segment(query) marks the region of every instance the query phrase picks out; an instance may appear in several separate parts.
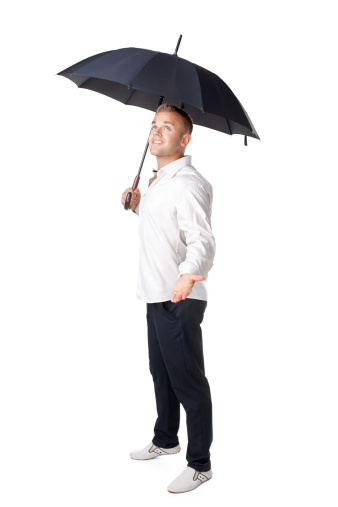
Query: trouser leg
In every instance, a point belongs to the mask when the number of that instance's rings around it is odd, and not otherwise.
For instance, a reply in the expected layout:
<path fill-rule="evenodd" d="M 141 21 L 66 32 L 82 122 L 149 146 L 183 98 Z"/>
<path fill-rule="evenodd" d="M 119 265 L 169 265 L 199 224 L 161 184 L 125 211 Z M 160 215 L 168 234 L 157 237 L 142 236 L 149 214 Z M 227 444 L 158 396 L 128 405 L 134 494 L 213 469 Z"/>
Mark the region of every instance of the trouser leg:
<path fill-rule="evenodd" d="M 170 301 L 150 304 L 151 313 L 161 352 L 173 390 L 186 412 L 186 418 L 188 437 L 188 445 L 186 457 L 188 462 L 188 466 L 200 471 L 207 471 L 211 469 L 210 448 L 213 439 L 212 418 L 212 403 L 209 383 L 205 375 L 201 326 L 207 302 L 188 298 L 175 304 Z"/>
<path fill-rule="evenodd" d="M 154 428 L 154 434 L 153 443 L 159 447 L 170 448 L 177 446 L 179 444 L 178 433 L 180 422 L 180 403 L 172 387 L 171 383 L 163 357 L 154 322 L 147 303 L 148 348 L 149 354 L 149 368 L 153 378 L 155 392 L 157 412 L 158 416 Z"/>

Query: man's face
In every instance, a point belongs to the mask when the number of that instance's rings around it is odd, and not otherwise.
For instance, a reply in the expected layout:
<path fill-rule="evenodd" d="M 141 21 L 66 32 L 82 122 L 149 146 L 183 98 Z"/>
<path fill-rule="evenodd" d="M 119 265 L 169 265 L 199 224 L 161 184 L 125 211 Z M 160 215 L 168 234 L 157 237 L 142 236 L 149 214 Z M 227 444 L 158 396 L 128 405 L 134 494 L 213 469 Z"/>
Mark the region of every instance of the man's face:
<path fill-rule="evenodd" d="M 184 130 L 184 124 L 183 119 L 177 112 L 160 112 L 155 115 L 149 137 L 149 146 L 151 154 L 158 157 L 165 156 L 170 156 L 181 153 L 183 155 L 185 147 L 189 142 L 192 137 L 188 134 L 183 134 Z"/>

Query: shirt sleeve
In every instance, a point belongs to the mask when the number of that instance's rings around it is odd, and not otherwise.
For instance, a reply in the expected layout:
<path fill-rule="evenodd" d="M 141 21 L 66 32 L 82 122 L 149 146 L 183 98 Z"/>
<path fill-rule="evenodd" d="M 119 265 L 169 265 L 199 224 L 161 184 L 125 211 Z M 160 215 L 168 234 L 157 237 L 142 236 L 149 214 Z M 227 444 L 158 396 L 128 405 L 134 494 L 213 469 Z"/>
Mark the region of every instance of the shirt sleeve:
<path fill-rule="evenodd" d="M 216 248 L 216 244 L 211 225 L 212 199 L 212 186 L 209 194 L 201 184 L 194 182 L 185 186 L 177 201 L 177 219 L 179 228 L 184 234 L 187 247 L 186 259 L 179 265 L 179 275 L 187 273 L 204 276 L 206 281 L 208 273 L 212 267 L 215 255 Z"/>

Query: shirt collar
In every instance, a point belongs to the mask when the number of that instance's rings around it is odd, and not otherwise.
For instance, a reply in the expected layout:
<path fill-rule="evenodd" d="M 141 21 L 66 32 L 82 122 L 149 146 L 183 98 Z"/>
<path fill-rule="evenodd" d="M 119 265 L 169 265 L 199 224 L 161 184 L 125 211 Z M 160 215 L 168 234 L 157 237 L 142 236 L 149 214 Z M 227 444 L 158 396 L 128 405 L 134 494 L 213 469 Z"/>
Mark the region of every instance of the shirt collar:
<path fill-rule="evenodd" d="M 162 171 L 166 176 L 173 177 L 176 173 L 177 171 L 186 166 L 191 165 L 191 155 L 186 155 L 164 166 L 158 171 L 157 175 L 162 174 Z"/>

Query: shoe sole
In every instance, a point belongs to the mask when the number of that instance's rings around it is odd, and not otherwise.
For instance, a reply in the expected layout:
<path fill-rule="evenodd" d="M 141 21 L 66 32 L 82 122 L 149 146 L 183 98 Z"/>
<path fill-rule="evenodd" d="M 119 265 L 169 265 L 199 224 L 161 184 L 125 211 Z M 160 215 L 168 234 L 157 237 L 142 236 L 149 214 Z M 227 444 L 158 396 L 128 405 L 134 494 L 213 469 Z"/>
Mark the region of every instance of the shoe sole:
<path fill-rule="evenodd" d="M 192 491 L 198 488 L 199 487 L 212 479 L 212 477 L 206 480 L 207 481 L 202 482 L 195 488 L 179 492 L 175 491 L 167 490 L 169 492 L 173 494 L 178 494 Z"/>
<path fill-rule="evenodd" d="M 176 454 L 180 452 L 181 450 L 181 449 L 175 452 L 171 453 L 170 453 L 163 455 L 156 455 L 152 457 L 148 458 L 134 458 L 130 456 L 131 459 L 137 460 L 141 460 L 146 461 L 150 459 L 154 459 L 162 456 L 167 456 Z"/>

